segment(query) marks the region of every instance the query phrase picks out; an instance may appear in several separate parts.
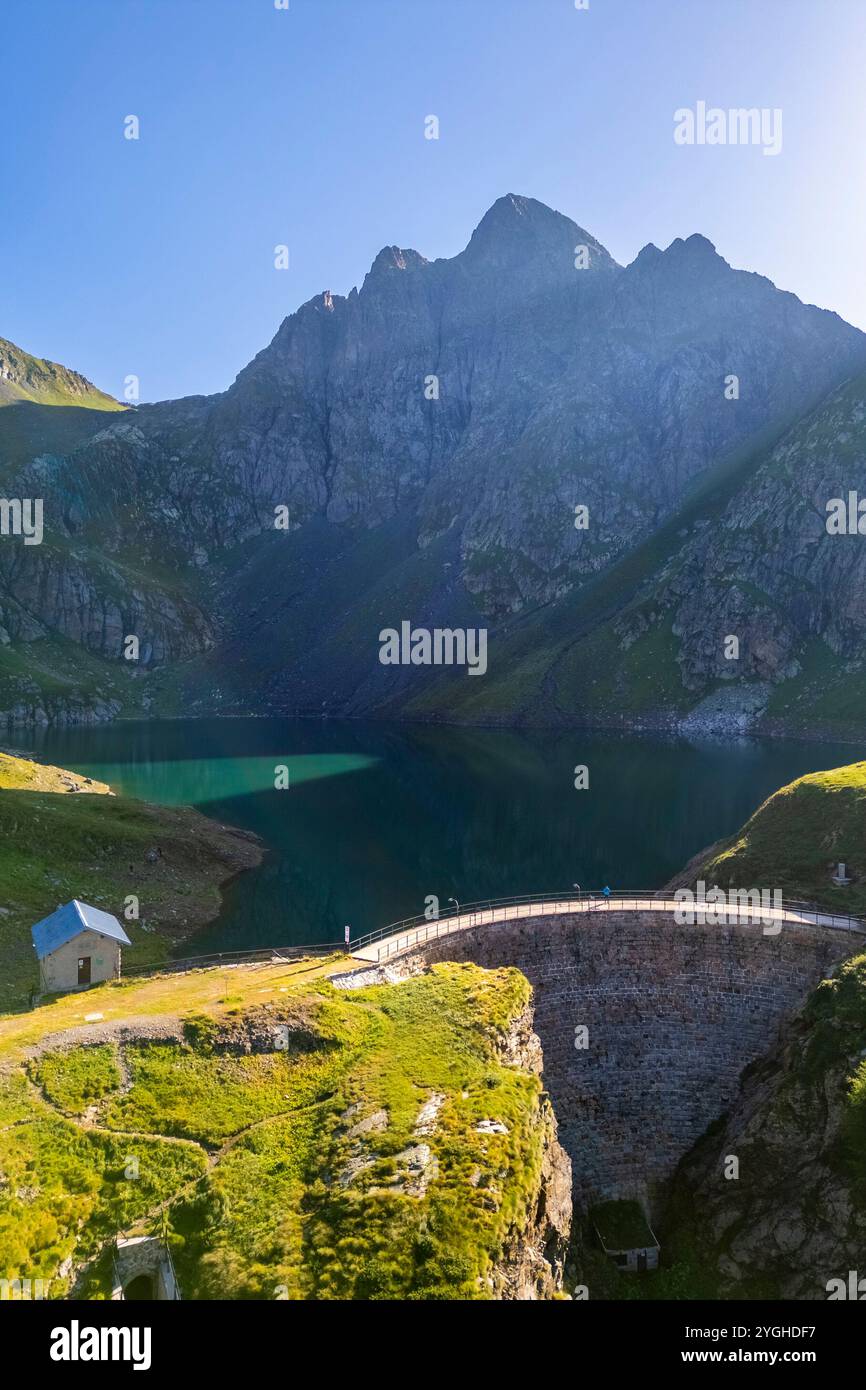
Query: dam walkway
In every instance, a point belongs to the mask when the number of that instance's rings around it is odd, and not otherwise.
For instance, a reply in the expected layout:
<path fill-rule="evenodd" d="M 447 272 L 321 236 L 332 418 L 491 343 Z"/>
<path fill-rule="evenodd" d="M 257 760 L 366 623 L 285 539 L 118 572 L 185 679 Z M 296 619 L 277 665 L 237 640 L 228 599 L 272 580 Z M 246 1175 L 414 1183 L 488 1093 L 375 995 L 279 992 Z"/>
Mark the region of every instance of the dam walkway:
<path fill-rule="evenodd" d="M 785 925 L 796 927 L 814 926 L 866 936 L 866 921 L 853 916 L 823 913 L 806 904 L 784 901 L 781 906 L 765 906 L 738 900 L 748 895 L 741 891 L 737 901 L 721 903 L 697 900 L 693 903 L 655 893 L 630 891 L 625 893 L 525 896 L 465 904 L 431 921 L 422 915 L 397 922 L 352 942 L 347 951 L 356 959 L 374 963 L 383 963 L 424 943 L 462 931 L 548 916 L 586 915 L 589 919 L 613 914 L 657 912 L 671 915 L 693 910 L 697 924 L 701 923 L 700 912 L 706 913 L 707 925 L 758 925 L 769 938 L 776 937 Z"/>

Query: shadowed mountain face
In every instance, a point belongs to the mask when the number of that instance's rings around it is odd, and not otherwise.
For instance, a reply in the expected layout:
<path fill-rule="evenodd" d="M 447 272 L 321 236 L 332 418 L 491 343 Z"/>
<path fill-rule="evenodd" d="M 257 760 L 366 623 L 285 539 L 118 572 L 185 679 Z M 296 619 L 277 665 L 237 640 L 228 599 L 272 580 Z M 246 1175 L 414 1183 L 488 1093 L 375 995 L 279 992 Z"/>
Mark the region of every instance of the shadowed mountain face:
<path fill-rule="evenodd" d="M 430 262 L 414 251 L 387 247 L 349 297 L 321 294 L 284 321 L 273 340 L 222 395 L 141 406 L 66 451 L 54 446 L 20 470 L 19 495 L 45 497 L 44 545 L 0 541 L 0 620 L 9 638 L 6 664 L 27 657 L 30 691 L 2 683 L 0 706 L 30 718 L 45 689 L 46 652 L 62 653 L 45 716 L 63 717 L 67 701 L 115 700 L 123 709 L 381 712 L 431 718 L 666 723 L 698 710 L 696 720 L 770 719 L 775 695 L 827 654 L 854 651 L 866 609 L 854 548 L 839 571 L 822 522 L 826 488 L 856 487 L 856 430 L 863 427 L 862 387 L 842 384 L 866 369 L 866 338 L 835 315 L 805 305 L 758 275 L 732 270 L 701 235 L 645 250 L 623 269 L 588 232 L 538 202 L 508 195 L 489 209 L 461 255 Z M 406 619 L 425 627 L 485 626 L 492 632 L 486 677 L 379 663 L 379 632 Z M 137 680 L 120 654 L 129 632 L 142 640 Z M 838 446 L 837 426 L 848 438 L 832 468 L 809 438 Z M 742 638 L 738 664 L 721 652 L 729 632 Z M 589 508 L 587 527 L 575 527 L 577 506 Z M 798 709 L 816 717 L 803 691 Z"/>

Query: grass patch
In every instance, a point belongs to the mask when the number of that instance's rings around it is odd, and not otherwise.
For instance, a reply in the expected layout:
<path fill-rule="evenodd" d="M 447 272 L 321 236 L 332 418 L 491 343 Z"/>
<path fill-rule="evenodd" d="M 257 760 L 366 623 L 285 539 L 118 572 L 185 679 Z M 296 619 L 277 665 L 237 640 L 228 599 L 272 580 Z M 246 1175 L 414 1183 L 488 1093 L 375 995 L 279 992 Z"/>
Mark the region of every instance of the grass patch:
<path fill-rule="evenodd" d="M 79 1115 L 91 1104 L 111 1094 L 120 1085 L 120 1076 L 114 1048 L 108 1044 L 46 1053 L 34 1068 L 35 1077 L 46 1097 L 55 1106 L 69 1115 Z"/>
<path fill-rule="evenodd" d="M 0 1277 L 50 1279 L 50 1297 L 63 1297 L 70 1287 L 70 1271 L 62 1272 L 70 1257 L 77 1263 L 93 1257 L 105 1241 L 124 1230 L 161 1200 L 202 1172 L 205 1158 L 192 1147 L 138 1140 L 132 1153 L 129 1140 L 83 1130 L 47 1111 L 36 1108 L 31 1122 L 0 1133 Z"/>
<path fill-rule="evenodd" d="M 777 791 L 756 811 L 740 832 L 726 841 L 695 873 L 695 877 L 722 887 L 764 886 L 781 889 L 787 897 L 813 902 L 830 912 L 858 914 L 866 912 L 866 761 L 804 776 Z M 837 862 L 844 862 L 853 881 L 848 887 L 836 888 L 830 880 Z"/>
<path fill-rule="evenodd" d="M 108 1104 L 103 1121 L 108 1128 L 184 1137 L 212 1146 L 261 1121 L 318 1103 L 331 1093 L 357 1050 L 364 1031 L 364 1018 L 353 1014 L 347 1017 L 327 1001 L 320 1001 L 316 1016 L 320 1047 L 294 1056 L 281 1051 L 238 1056 L 215 1053 L 197 1031 L 193 1044 L 146 1044 L 126 1046 L 126 1059 L 134 1080 L 130 1092 Z"/>

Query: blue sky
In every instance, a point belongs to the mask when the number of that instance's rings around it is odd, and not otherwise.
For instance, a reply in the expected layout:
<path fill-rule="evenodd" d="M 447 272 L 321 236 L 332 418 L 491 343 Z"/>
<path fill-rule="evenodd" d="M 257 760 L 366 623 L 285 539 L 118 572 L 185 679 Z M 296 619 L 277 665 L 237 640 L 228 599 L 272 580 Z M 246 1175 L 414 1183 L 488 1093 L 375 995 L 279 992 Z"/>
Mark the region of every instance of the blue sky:
<path fill-rule="evenodd" d="M 847 0 L 592 0 L 588 11 L 577 11 L 573 0 L 291 0 L 288 12 L 257 0 L 3 0 L 0 89 L 2 183 L 0 333 L 29 350 L 77 368 L 116 395 L 128 373 L 140 377 L 142 400 L 224 389 L 272 336 L 283 317 L 323 288 L 348 293 L 383 245 L 413 246 L 430 258 L 459 252 L 490 203 L 508 191 L 534 196 L 570 215 L 626 263 L 646 244 L 702 231 L 732 264 L 753 270 L 866 328 L 866 192 L 866 2 Z M 673 112 L 702 100 L 717 106 L 782 108 L 783 152 L 771 158 L 754 146 L 679 147 L 673 141 Z M 290 270 L 274 270 L 273 247 L 290 247 Z M 123 139 L 124 117 L 140 117 L 140 140 Z M 440 140 L 424 140 L 424 117 L 440 119 Z"/>

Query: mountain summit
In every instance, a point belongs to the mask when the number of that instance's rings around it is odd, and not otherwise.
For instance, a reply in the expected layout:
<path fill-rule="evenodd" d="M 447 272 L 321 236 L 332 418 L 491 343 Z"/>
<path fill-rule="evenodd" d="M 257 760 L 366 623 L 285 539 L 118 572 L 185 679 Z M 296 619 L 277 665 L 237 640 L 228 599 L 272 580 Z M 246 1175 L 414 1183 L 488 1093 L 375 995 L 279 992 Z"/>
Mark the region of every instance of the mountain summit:
<path fill-rule="evenodd" d="M 481 266 L 488 272 L 503 269 L 511 270 L 533 263 L 544 263 L 565 273 L 575 269 L 575 260 L 580 246 L 589 249 L 589 265 L 595 269 L 614 269 L 617 265 L 599 242 L 569 218 L 534 199 L 508 194 L 495 202 L 479 223 L 460 258 L 466 265 Z"/>
<path fill-rule="evenodd" d="M 866 369 L 866 337 L 833 314 L 808 306 L 759 275 L 732 269 L 702 235 L 677 238 L 664 252 L 650 245 L 625 269 L 580 225 L 534 200 L 507 194 L 484 215 L 462 253 L 438 261 L 392 244 L 378 254 L 360 292 L 319 295 L 283 321 L 273 340 L 220 396 L 164 402 L 107 420 L 78 448 L 33 449 L 6 494 L 45 498 L 45 545 L 0 545 L 0 707 L 18 719 L 88 717 L 110 710 L 378 713 L 486 721 L 702 723 L 766 710 L 771 692 L 822 657 L 816 642 L 853 654 L 866 643 L 866 604 L 853 547 L 843 595 L 838 587 L 839 551 L 827 553 L 818 518 L 825 490 L 859 485 L 833 440 L 863 431 L 863 394 L 843 384 Z M 378 662 L 377 633 L 407 619 L 427 627 L 483 627 L 491 634 L 484 680 Z M 720 655 L 723 636 L 742 631 L 748 647 L 735 671 Z M 140 635 L 142 657 L 134 682 L 121 655 L 124 633 Z M 80 669 L 65 679 L 70 649 L 82 652 Z"/>

